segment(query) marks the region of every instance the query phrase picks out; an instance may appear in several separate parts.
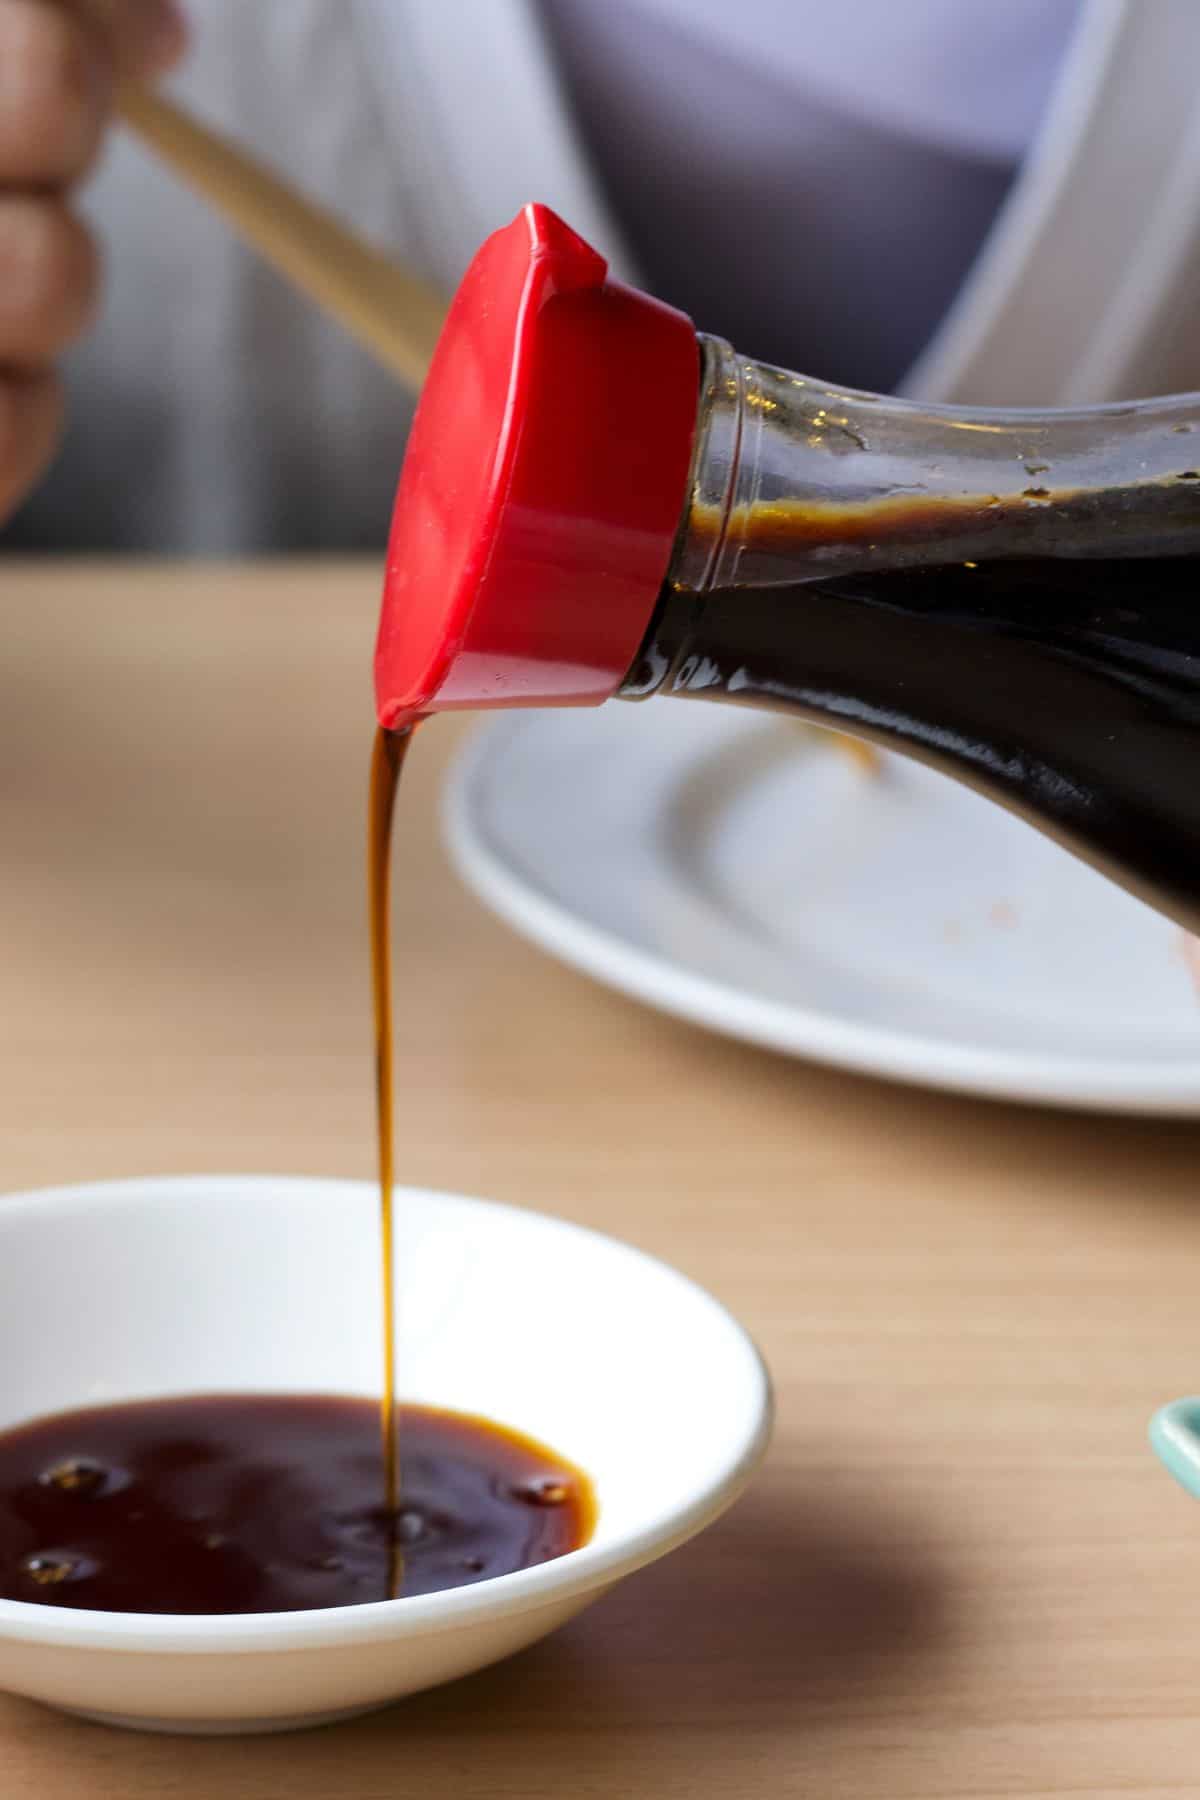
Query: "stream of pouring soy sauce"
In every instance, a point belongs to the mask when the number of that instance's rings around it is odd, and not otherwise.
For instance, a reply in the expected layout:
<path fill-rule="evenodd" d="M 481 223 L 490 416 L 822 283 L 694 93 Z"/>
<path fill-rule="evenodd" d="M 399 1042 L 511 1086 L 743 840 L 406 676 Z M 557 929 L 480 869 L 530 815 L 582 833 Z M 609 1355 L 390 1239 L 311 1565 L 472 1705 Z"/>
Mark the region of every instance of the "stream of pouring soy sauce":
<path fill-rule="evenodd" d="M 390 927 L 392 830 L 397 786 L 416 726 L 411 725 L 399 731 L 376 729 L 370 772 L 368 844 L 368 894 L 374 1028 L 380 1206 L 383 1358 L 381 1425 L 386 1515 L 390 1523 L 388 1562 L 388 1597 L 397 1597 L 403 1576 L 403 1561 L 396 1529 L 400 1500 L 400 1474 L 396 1388 L 396 1326 L 395 1313 L 393 1033 L 392 974 Z"/>
<path fill-rule="evenodd" d="M 383 1358 L 382 1410 L 373 1425 L 371 1402 L 340 1395 L 231 1393 L 170 1395 L 37 1417 L 0 1434 L 0 1599 L 136 1613 L 249 1613 L 348 1605 L 460 1586 L 546 1561 L 588 1542 L 595 1521 L 596 1501 L 589 1479 L 545 1446 L 481 1417 L 398 1403 L 396 1391 L 393 1062 L 390 921 L 390 857 L 396 792 L 412 729 L 376 737 L 371 765 L 368 866 L 377 1079 Z M 375 1452 L 382 1438 L 382 1472 Z"/>

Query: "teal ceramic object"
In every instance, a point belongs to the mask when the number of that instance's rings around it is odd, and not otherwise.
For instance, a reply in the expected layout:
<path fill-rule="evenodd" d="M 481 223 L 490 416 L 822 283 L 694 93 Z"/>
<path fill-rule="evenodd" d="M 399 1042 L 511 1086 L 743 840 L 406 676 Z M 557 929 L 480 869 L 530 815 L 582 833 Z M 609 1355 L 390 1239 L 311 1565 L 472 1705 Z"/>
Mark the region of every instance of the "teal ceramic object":
<path fill-rule="evenodd" d="M 1151 1445 L 1170 1474 L 1193 1496 L 1200 1498 L 1200 1395 L 1174 1401 L 1160 1408 L 1152 1418 L 1149 1431 Z"/>

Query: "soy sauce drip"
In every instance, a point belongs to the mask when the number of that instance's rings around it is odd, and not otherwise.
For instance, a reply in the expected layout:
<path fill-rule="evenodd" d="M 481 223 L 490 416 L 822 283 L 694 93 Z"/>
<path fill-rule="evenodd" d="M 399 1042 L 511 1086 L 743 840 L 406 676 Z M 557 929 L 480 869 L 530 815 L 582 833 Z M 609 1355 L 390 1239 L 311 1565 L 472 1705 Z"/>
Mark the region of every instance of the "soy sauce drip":
<path fill-rule="evenodd" d="M 394 1053 L 390 917 L 391 901 L 391 850 L 396 790 L 415 728 L 414 724 L 399 731 L 377 729 L 371 758 L 368 841 L 368 894 L 375 1052 L 382 1300 L 383 1371 L 381 1418 L 385 1508 L 389 1523 L 388 1598 L 397 1598 L 403 1577 L 403 1555 L 396 1529 L 400 1511 L 400 1472 L 396 1386 L 395 1258 L 394 1233 Z"/>

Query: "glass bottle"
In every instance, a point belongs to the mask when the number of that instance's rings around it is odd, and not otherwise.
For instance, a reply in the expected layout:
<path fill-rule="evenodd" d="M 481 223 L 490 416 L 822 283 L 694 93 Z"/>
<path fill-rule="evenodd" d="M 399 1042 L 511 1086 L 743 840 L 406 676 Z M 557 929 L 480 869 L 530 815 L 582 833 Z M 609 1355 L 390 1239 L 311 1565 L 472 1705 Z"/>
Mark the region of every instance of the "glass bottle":
<path fill-rule="evenodd" d="M 1192 928 L 1200 927 L 1200 466 L 1200 399 L 1196 395 L 1072 412 L 986 412 L 930 408 L 843 390 L 746 360 L 720 340 L 705 339 L 698 425 L 686 512 L 655 615 L 620 692 L 627 697 L 670 694 L 779 707 L 917 757 L 985 791 Z"/>
<path fill-rule="evenodd" d="M 417 416 L 397 497 L 377 661 L 379 717 L 386 726 L 434 710 L 677 696 L 777 707 L 918 757 L 1004 803 L 1192 930 L 1200 931 L 1200 397 L 1194 395 L 1070 412 L 1005 412 L 926 407 L 832 386 L 747 359 L 661 304 L 609 280 L 603 261 L 545 209 L 532 208 L 484 246 L 455 299 Z"/>

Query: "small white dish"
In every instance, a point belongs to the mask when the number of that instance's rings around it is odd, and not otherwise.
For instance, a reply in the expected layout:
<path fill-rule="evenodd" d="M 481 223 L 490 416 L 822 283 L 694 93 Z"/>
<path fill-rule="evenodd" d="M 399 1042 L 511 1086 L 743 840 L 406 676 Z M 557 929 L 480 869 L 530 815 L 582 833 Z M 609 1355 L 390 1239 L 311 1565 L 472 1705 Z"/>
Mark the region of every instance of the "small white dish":
<path fill-rule="evenodd" d="M 600 1509 L 592 1541 L 560 1559 L 472 1586 L 408 1599 L 302 1612 L 193 1617 L 77 1610 L 0 1600 L 0 1688 L 108 1722 L 150 1729 L 213 1733 L 279 1730 L 345 1717 L 470 1672 L 522 1648 L 569 1619 L 616 1581 L 692 1537 L 731 1503 L 765 1451 L 772 1413 L 768 1377 L 751 1339 L 714 1299 L 677 1272 L 620 1242 L 535 1213 L 431 1192 L 400 1189 L 397 1196 L 401 1389 L 405 1398 L 483 1414 L 531 1433 L 592 1476 Z M 148 1178 L 35 1192 L 0 1200 L 0 1430 L 49 1411 L 162 1394 L 226 1391 L 379 1392 L 377 1194 L 370 1184 L 296 1177 Z"/>
<path fill-rule="evenodd" d="M 985 1095 L 1114 1111 L 1200 1113 L 1200 960 L 1182 932 L 998 806 L 914 761 L 888 756 L 874 777 L 831 747 L 830 734 L 746 710 L 672 699 L 589 709 L 504 715 L 473 734 L 449 781 L 445 815 L 448 843 L 459 870 L 482 899 L 524 935 L 600 980 L 667 1012 L 770 1048 L 865 1072 Z"/>

